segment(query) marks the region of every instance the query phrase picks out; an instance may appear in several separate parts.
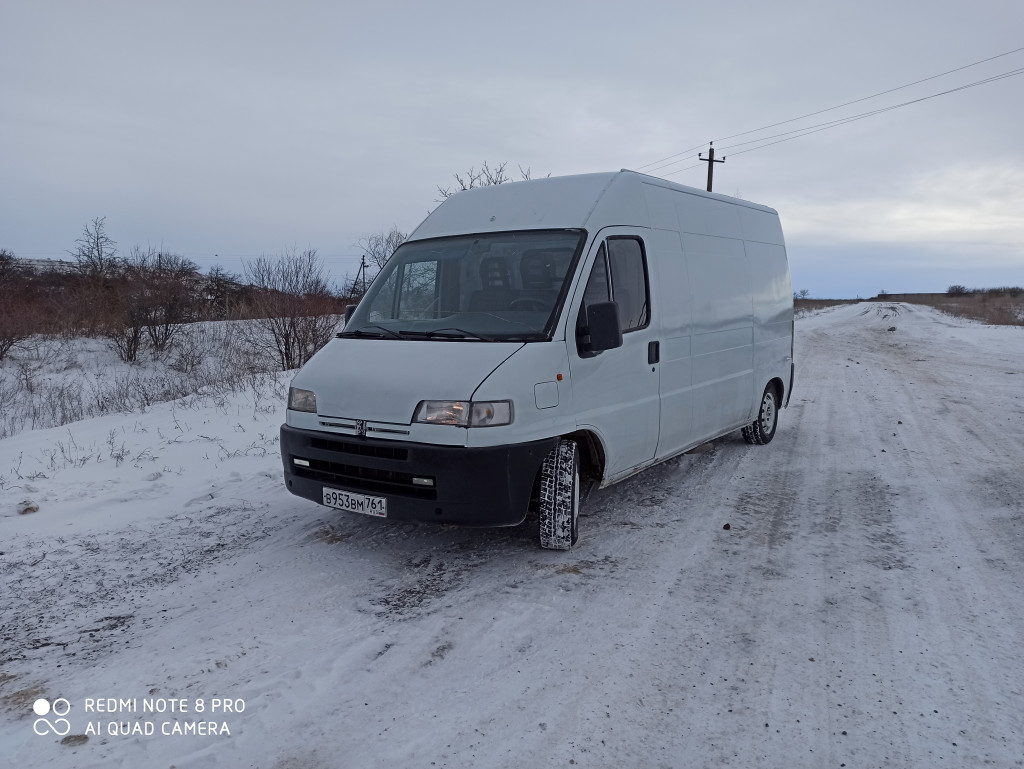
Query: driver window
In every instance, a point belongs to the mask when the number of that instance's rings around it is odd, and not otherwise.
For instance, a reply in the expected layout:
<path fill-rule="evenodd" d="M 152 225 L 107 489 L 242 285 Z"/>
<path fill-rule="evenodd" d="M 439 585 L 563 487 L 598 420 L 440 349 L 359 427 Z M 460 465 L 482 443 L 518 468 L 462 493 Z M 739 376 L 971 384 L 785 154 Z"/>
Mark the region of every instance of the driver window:
<path fill-rule="evenodd" d="M 609 260 L 611 267 L 613 298 L 618 304 L 622 333 L 641 328 L 647 325 L 649 312 L 647 278 L 645 259 L 640 240 L 633 238 L 610 238 L 608 242 Z"/>
<path fill-rule="evenodd" d="M 585 331 L 587 306 L 600 302 L 615 301 L 618 305 L 621 329 L 624 333 L 646 327 L 649 317 L 649 296 L 646 263 L 641 240 L 630 237 L 614 237 L 601 244 L 586 286 L 577 322 L 578 333 Z"/>
<path fill-rule="evenodd" d="M 611 297 L 605 246 L 602 242 L 597 255 L 592 270 L 585 288 L 583 298 L 577 320 L 577 338 L 587 334 L 586 327 L 587 309 L 591 304 L 610 301 Z"/>

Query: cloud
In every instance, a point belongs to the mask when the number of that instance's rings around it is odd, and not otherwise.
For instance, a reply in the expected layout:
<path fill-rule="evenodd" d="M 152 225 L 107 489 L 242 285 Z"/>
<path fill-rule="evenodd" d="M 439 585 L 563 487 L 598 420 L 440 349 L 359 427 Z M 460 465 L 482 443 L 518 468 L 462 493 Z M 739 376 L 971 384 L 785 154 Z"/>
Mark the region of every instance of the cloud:
<path fill-rule="evenodd" d="M 1024 240 L 1024 168 L 993 165 L 980 168 L 974 165 L 955 165 L 914 175 L 898 186 L 877 190 L 860 190 L 859 194 L 847 195 L 840 199 L 790 199 L 783 202 L 787 234 L 800 240 L 824 244 L 885 243 L 932 245 L 985 245 L 995 251 L 1005 248 L 1018 249 Z"/>

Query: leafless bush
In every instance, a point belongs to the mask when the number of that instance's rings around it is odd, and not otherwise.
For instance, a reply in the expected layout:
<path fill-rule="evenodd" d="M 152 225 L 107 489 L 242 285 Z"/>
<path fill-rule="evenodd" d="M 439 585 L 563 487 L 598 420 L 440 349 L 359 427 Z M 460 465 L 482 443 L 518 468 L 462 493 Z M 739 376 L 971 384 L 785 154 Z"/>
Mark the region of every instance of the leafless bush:
<path fill-rule="evenodd" d="M 196 324 L 190 328 L 185 329 L 178 337 L 175 347 L 175 354 L 168 364 L 171 369 L 184 375 L 190 376 L 197 372 L 207 359 L 209 350 L 209 336 L 205 331 L 205 324 Z"/>
<path fill-rule="evenodd" d="M 59 336 L 51 335 L 35 334 L 18 343 L 19 357 L 46 365 L 53 365 L 67 358 L 69 351 L 68 340 Z"/>
<path fill-rule="evenodd" d="M 42 363 L 36 361 L 24 359 L 16 360 L 16 369 L 21 386 L 27 393 L 33 393 L 36 391 L 37 383 L 36 377 L 42 368 Z"/>
<path fill-rule="evenodd" d="M 107 298 L 107 310 L 99 324 L 99 329 L 124 362 L 136 362 L 146 342 L 158 354 L 166 351 L 185 323 L 196 318 L 198 313 L 193 297 L 197 294 L 199 282 L 198 266 L 184 257 L 135 246 L 126 258 L 111 267 L 104 288 Z"/>
<path fill-rule="evenodd" d="M 207 320 L 225 320 L 235 318 L 237 309 L 242 302 L 247 292 L 245 287 L 241 284 L 239 276 L 227 272 L 218 264 L 209 269 L 206 275 L 202 277 L 200 285 L 197 290 L 199 305 L 200 319 Z"/>
<path fill-rule="evenodd" d="M 238 338 L 237 328 L 240 322 L 217 322 L 191 325 L 183 330 L 175 345 L 176 357 L 169 363 L 129 369 L 93 364 L 82 366 L 77 364 L 76 355 L 94 356 L 99 345 L 86 339 L 69 342 L 58 340 L 51 345 L 40 342 L 40 351 L 31 355 L 19 349 L 15 358 L 0 365 L 0 439 L 28 429 L 43 429 L 106 414 L 144 411 L 160 402 L 193 397 L 204 403 L 225 399 L 225 393 L 252 392 L 256 410 L 276 408 L 284 397 L 277 375 L 267 372 L 279 368 L 261 356 L 255 356 Z"/>
<path fill-rule="evenodd" d="M 0 248 L 0 362 L 5 359 L 14 346 L 29 338 L 35 332 L 41 316 L 38 292 L 26 272 L 20 268 L 13 254 L 6 250 Z"/>
<path fill-rule="evenodd" d="M 108 339 L 113 350 L 115 350 L 122 361 L 131 363 L 137 361 L 142 347 L 144 326 L 137 317 L 133 318 L 126 312 L 119 312 L 111 318 L 104 321 L 100 328 L 100 332 Z"/>
<path fill-rule="evenodd" d="M 196 319 L 199 313 L 194 298 L 198 293 L 200 282 L 198 267 L 194 262 L 178 254 L 160 252 L 135 246 L 124 263 L 124 278 L 129 286 L 128 296 L 133 305 L 130 309 L 133 314 L 138 314 L 152 349 L 159 353 L 164 352 L 186 322 Z"/>
<path fill-rule="evenodd" d="M 72 382 L 62 382 L 44 390 L 44 396 L 40 401 L 41 409 L 34 414 L 34 420 L 42 423 L 46 426 L 58 426 L 83 419 L 86 415 L 81 388 Z"/>
<path fill-rule="evenodd" d="M 18 401 L 21 389 L 15 381 L 3 376 L 0 380 L 0 414 L 7 414 L 13 412 Z M 5 437 L 1 432 L 0 437 Z"/>
<path fill-rule="evenodd" d="M 315 250 L 311 248 L 300 252 L 289 252 L 277 258 L 263 256 L 245 265 L 246 278 L 253 288 L 253 295 L 247 309 L 251 319 L 241 326 L 242 339 L 253 354 L 286 370 L 300 367 L 331 338 L 338 323 L 338 303 L 329 288 L 323 274 L 323 265 Z"/>

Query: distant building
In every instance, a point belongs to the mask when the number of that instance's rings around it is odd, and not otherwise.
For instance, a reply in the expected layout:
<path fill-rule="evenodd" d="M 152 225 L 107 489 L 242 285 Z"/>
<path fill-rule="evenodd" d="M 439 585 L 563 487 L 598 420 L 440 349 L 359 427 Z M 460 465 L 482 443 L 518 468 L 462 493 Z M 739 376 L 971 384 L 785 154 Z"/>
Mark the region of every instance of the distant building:
<path fill-rule="evenodd" d="M 76 264 L 70 261 L 47 259 L 27 259 L 19 258 L 17 261 L 19 265 L 28 270 L 35 273 L 53 272 L 64 273 L 71 273 L 76 271 Z"/>

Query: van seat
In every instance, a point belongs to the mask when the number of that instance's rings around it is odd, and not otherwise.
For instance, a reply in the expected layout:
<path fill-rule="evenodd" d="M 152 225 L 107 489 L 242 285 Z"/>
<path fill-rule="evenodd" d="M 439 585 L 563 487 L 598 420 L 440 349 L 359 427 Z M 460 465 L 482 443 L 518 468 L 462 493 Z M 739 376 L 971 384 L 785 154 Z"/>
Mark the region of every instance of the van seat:
<path fill-rule="evenodd" d="M 509 304 L 515 296 L 511 283 L 511 276 L 506 260 L 500 257 L 486 257 L 481 260 L 479 267 L 481 289 L 474 291 L 470 297 L 468 310 L 489 312 L 507 310 Z"/>

